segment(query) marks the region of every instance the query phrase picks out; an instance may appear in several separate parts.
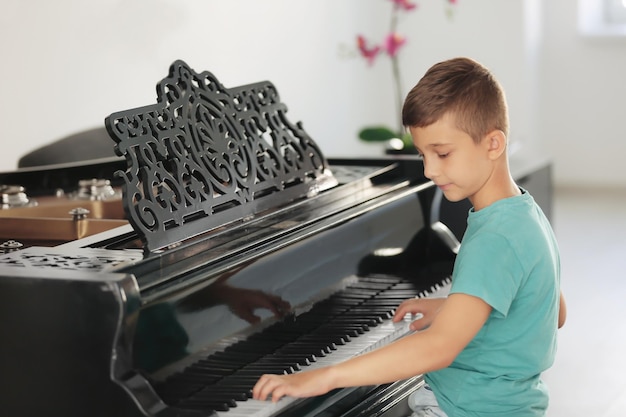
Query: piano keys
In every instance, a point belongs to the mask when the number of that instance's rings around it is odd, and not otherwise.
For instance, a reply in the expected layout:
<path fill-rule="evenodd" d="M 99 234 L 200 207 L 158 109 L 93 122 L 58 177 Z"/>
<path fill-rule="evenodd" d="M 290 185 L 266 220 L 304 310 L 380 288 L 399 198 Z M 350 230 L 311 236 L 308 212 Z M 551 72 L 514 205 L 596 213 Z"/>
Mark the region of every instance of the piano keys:
<path fill-rule="evenodd" d="M 337 362 L 384 345 L 408 333 L 407 323 L 390 323 L 394 308 L 407 297 L 446 294 L 455 253 L 429 224 L 434 185 L 424 177 L 420 158 L 326 159 L 299 124 L 289 123 L 274 87 L 268 82 L 226 90 L 209 72 L 198 74 L 178 60 L 158 87 L 158 104 L 113 114 L 105 121 L 120 159 L 42 168 L 0 174 L 0 184 L 19 184 L 39 201 L 46 192 L 67 200 L 73 183 L 94 173 L 122 190 L 123 223 L 93 234 L 63 241 L 39 234 L 21 239 L 23 245 L 0 256 L 0 291 L 4 315 L 0 327 L 7 340 L 0 348 L 4 380 L 11 382 L 0 395 L 0 409 L 8 415 L 111 416 L 350 416 L 393 415 L 406 412 L 406 397 L 423 383 L 420 376 L 388 385 L 339 390 L 314 399 L 282 399 L 276 404 L 251 400 L 250 391 L 257 378 L 265 372 L 293 372 Z M 79 229 L 90 217 L 70 219 Z"/>
<path fill-rule="evenodd" d="M 298 315 L 273 324 L 259 333 L 233 343 L 223 349 L 200 359 L 156 386 L 157 392 L 169 403 L 177 407 L 204 410 L 212 408 L 216 411 L 230 411 L 221 415 L 269 416 L 297 400 L 285 399 L 275 405 L 250 399 L 252 386 L 263 373 L 292 373 L 337 363 L 389 343 L 409 333 L 408 325 L 413 318 L 408 317 L 404 323 L 392 323 L 390 319 L 396 306 L 402 301 L 415 296 L 415 286 L 396 278 L 381 276 L 349 277 L 345 288 L 317 303 L 309 310 Z M 445 296 L 447 284 L 433 289 L 431 295 Z"/>

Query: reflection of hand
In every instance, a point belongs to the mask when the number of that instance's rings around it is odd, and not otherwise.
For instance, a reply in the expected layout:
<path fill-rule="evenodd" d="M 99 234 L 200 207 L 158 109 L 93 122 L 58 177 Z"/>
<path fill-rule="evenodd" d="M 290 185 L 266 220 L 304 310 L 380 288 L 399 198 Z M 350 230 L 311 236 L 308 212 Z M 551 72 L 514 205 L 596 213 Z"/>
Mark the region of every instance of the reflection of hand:
<path fill-rule="evenodd" d="M 259 290 L 237 288 L 224 285 L 219 288 L 220 299 L 223 303 L 227 304 L 233 313 L 250 323 L 256 323 L 260 321 L 260 317 L 254 314 L 254 310 L 258 308 L 265 308 L 271 311 L 277 319 L 283 317 L 288 313 L 291 308 L 290 304 L 278 296 L 265 293 Z"/>
<path fill-rule="evenodd" d="M 182 299 L 179 304 L 180 308 L 193 311 L 203 309 L 214 305 L 223 304 L 227 305 L 234 314 L 252 324 L 256 323 L 260 321 L 260 317 L 254 314 L 254 310 L 258 308 L 264 308 L 270 310 L 276 318 L 281 318 L 287 315 L 291 311 L 291 306 L 289 303 L 278 296 L 266 293 L 260 290 L 256 290 L 233 287 L 227 283 L 228 279 L 243 269 L 252 262 L 250 261 L 221 275 L 217 282 L 193 293 Z"/>
<path fill-rule="evenodd" d="M 411 330 L 422 330 L 430 325 L 438 313 L 446 298 L 424 298 L 420 299 L 412 299 L 406 300 L 399 305 L 394 315 L 393 320 L 395 322 L 401 321 L 406 314 L 421 315 L 417 320 L 413 321 L 410 326 Z"/>

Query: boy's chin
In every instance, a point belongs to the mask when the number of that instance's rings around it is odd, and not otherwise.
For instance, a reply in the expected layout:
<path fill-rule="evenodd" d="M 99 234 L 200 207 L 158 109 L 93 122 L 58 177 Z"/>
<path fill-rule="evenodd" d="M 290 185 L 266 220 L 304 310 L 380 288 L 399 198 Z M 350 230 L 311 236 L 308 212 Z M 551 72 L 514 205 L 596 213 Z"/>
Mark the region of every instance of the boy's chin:
<path fill-rule="evenodd" d="M 444 197 L 450 202 L 454 203 L 459 202 L 466 199 L 468 197 L 467 196 L 456 193 L 450 192 L 443 192 Z"/>

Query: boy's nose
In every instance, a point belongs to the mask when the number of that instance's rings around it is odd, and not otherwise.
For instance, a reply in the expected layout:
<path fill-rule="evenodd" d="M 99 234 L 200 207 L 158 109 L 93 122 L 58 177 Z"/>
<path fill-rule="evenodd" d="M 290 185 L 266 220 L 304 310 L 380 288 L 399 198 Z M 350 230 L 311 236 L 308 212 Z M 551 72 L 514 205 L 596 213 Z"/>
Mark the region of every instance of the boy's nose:
<path fill-rule="evenodd" d="M 425 177 L 432 180 L 436 175 L 434 164 L 431 162 L 427 163 L 426 158 L 423 158 L 424 169 L 424 173 Z"/>

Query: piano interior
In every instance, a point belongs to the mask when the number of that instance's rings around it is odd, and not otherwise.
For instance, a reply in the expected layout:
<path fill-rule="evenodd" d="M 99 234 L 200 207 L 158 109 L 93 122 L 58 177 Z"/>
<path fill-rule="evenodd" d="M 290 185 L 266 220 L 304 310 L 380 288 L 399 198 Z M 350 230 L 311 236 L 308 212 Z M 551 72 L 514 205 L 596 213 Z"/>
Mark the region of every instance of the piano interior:
<path fill-rule="evenodd" d="M 406 414 L 406 397 L 422 384 L 421 377 L 382 386 L 338 390 L 322 397 L 304 400 L 285 398 L 275 404 L 251 400 L 251 388 L 262 373 L 294 372 L 334 363 L 376 348 L 408 334 L 407 323 L 392 324 L 390 319 L 396 306 L 406 298 L 445 294 L 455 253 L 429 226 L 434 190 L 418 157 L 393 157 L 374 159 L 326 159 L 299 124 L 289 123 L 274 86 L 266 82 L 228 90 L 208 72 L 198 74 L 178 60 L 158 87 L 158 105 L 115 113 L 104 121 L 120 158 L 19 170 L 0 174 L 4 194 L 0 222 L 3 255 L 0 259 L 0 294 L 4 294 L 2 331 L 10 340 L 2 344 L 3 373 L 10 386 L 0 394 L 2 411 L 20 415 L 107 416 L 393 416 Z M 222 94 L 213 101 L 209 92 Z"/>

